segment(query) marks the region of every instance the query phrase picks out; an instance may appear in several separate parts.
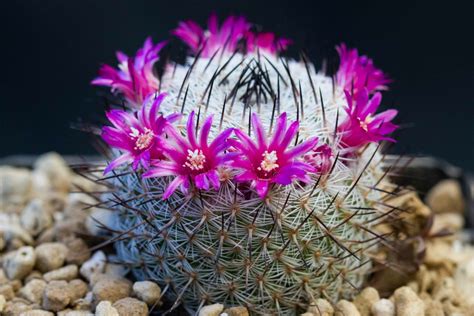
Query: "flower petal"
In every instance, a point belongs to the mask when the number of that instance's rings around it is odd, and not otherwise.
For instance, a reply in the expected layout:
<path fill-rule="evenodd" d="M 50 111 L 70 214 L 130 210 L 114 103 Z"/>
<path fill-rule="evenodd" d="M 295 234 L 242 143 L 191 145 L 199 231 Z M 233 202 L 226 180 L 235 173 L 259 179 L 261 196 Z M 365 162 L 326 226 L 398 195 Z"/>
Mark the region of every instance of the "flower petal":
<path fill-rule="evenodd" d="M 104 171 L 104 175 L 115 169 L 119 166 L 126 163 L 130 163 L 133 161 L 133 157 L 130 154 L 126 153 L 125 153 L 115 159 L 108 164 Z"/>
<path fill-rule="evenodd" d="M 167 199 L 174 193 L 178 186 L 182 185 L 185 180 L 185 178 L 181 176 L 178 176 L 168 185 L 163 195 L 162 199 L 165 200 Z"/>

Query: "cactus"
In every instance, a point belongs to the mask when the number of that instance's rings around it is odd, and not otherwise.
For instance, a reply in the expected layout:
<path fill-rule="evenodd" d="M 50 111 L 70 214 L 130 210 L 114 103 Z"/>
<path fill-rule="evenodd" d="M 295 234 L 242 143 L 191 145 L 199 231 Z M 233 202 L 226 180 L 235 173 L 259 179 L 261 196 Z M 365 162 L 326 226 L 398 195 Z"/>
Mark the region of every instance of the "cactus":
<path fill-rule="evenodd" d="M 393 109 L 375 115 L 388 79 L 367 57 L 358 55 L 357 50 L 339 46 L 340 68 L 332 78 L 319 70 L 302 54 L 300 61 L 282 57 L 281 53 L 290 44 L 289 40 L 275 37 L 272 33 L 256 33 L 244 18 L 229 17 L 219 29 L 216 17 L 212 15 L 207 32 L 192 21 L 182 22 L 173 33 L 187 44 L 191 51 L 184 64 L 167 61 L 159 78 L 152 69 L 163 44 L 154 45 L 149 38 L 134 58 L 118 53 L 120 70 L 104 65 L 94 84 L 108 86 L 124 99 L 125 109 L 112 110 L 106 114 L 114 126 L 104 127 L 102 137 L 109 144 L 114 160 L 107 166 L 105 179 L 115 189 L 103 197 L 103 204 L 114 211 L 114 221 L 106 223 L 113 235 L 109 243 L 113 242 L 121 262 L 130 267 L 137 278 L 155 280 L 161 284 L 165 296 L 173 302 L 171 310 L 182 304 L 191 314 L 210 302 L 246 306 L 252 314 L 296 314 L 320 297 L 335 301 L 352 296 L 365 281 L 371 267 L 372 255 L 387 237 L 374 228 L 394 212 L 383 200 L 394 187 L 386 178 L 383 156 L 380 152 L 381 142 L 394 140 L 386 136 L 397 127 L 389 122 L 397 114 Z"/>

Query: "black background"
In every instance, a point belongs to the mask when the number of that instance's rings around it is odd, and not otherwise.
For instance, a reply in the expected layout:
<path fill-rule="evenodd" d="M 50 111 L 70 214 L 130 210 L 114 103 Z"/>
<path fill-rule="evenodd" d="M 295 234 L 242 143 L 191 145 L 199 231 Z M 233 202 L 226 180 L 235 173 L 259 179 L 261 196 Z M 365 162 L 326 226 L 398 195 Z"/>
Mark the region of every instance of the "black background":
<path fill-rule="evenodd" d="M 36 154 L 52 150 L 65 154 L 89 154 L 95 152 L 86 134 L 71 129 L 70 124 L 80 118 L 94 123 L 102 117 L 103 106 L 97 96 L 97 90 L 88 84 L 95 75 L 101 62 L 115 64 L 114 51 L 120 49 L 132 55 L 147 36 L 152 35 L 155 41 L 167 38 L 170 30 L 182 19 L 194 19 L 201 23 L 205 22 L 210 12 L 215 11 L 222 17 L 232 14 L 242 14 L 269 30 L 293 39 L 295 43 L 294 49 L 305 48 L 312 60 L 319 64 L 323 57 L 336 58 L 334 46 L 343 41 L 373 58 L 376 64 L 395 80 L 391 85 L 391 91 L 384 95 L 384 104 L 401 110 L 397 121 L 405 127 L 398 135 L 397 151 L 438 156 L 467 169 L 474 170 L 473 28 L 473 1 L 414 1 L 404 4 L 400 1 L 352 2 L 332 1 L 184 1 L 40 0 L 2 2 L 1 14 L 1 51 L 0 120 L 0 156 L 16 154 Z"/>

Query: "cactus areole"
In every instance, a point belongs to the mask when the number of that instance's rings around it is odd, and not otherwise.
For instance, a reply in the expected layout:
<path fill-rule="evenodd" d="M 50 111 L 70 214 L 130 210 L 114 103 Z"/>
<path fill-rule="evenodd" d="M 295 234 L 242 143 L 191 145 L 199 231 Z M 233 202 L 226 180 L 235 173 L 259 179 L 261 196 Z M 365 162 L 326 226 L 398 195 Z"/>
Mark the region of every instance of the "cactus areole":
<path fill-rule="evenodd" d="M 109 87 L 115 96 L 123 99 L 105 114 L 110 122 L 102 130 L 102 139 L 108 144 L 110 159 L 103 176 L 114 190 L 102 196 L 104 204 L 114 211 L 113 221 L 107 223 L 121 263 L 131 268 L 137 279 L 158 281 L 172 309 L 180 305 L 193 314 L 206 304 L 221 303 L 230 306 L 245 306 L 254 315 L 272 314 L 291 315 L 301 312 L 319 297 L 334 301 L 354 295 L 367 277 L 373 253 L 385 238 L 374 228 L 392 213 L 383 199 L 393 185 L 386 179 L 381 144 L 396 141 L 389 136 L 397 127 L 392 122 L 397 110 L 377 111 L 390 79 L 369 58 L 342 44 L 337 47 L 340 63 L 338 71 L 332 77 L 319 70 L 303 54 L 298 61 L 281 55 L 292 42 L 269 33 L 257 32 L 245 18 L 231 16 L 221 23 L 212 15 L 206 30 L 193 21 L 181 22 L 172 33 L 190 49 L 184 63 L 174 62 L 172 56 L 167 56 L 160 72 L 156 70 L 162 48 L 172 42 L 154 44 L 149 38 L 133 57 L 117 52 L 118 67 L 103 65 L 92 84 Z"/>

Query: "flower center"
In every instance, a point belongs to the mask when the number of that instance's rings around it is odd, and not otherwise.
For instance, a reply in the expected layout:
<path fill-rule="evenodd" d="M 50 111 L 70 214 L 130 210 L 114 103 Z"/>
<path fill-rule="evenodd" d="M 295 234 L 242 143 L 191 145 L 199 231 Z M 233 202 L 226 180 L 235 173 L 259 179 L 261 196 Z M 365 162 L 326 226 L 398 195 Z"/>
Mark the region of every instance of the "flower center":
<path fill-rule="evenodd" d="M 135 141 L 135 145 L 134 149 L 137 150 L 142 150 L 148 148 L 151 144 L 155 136 L 151 130 L 147 128 L 145 128 L 143 133 L 140 133 L 136 128 L 132 127 L 131 128 L 131 133 L 128 133 L 131 137 L 136 139 Z"/>
<path fill-rule="evenodd" d="M 276 163 L 278 159 L 276 152 L 277 151 L 271 151 L 270 153 L 266 151 L 262 154 L 263 158 L 263 159 L 260 165 L 257 169 L 261 171 L 269 172 L 279 167 L 280 166 Z"/>
<path fill-rule="evenodd" d="M 183 167 L 187 167 L 193 171 L 202 170 L 206 161 L 206 158 L 201 149 L 196 149 L 192 151 L 188 149 L 188 153 L 187 160 L 183 165 Z"/>
<path fill-rule="evenodd" d="M 358 118 L 360 126 L 364 131 L 368 132 L 368 125 L 372 122 L 374 118 L 369 114 L 365 119 L 366 120 L 360 120 L 362 119 Z"/>

